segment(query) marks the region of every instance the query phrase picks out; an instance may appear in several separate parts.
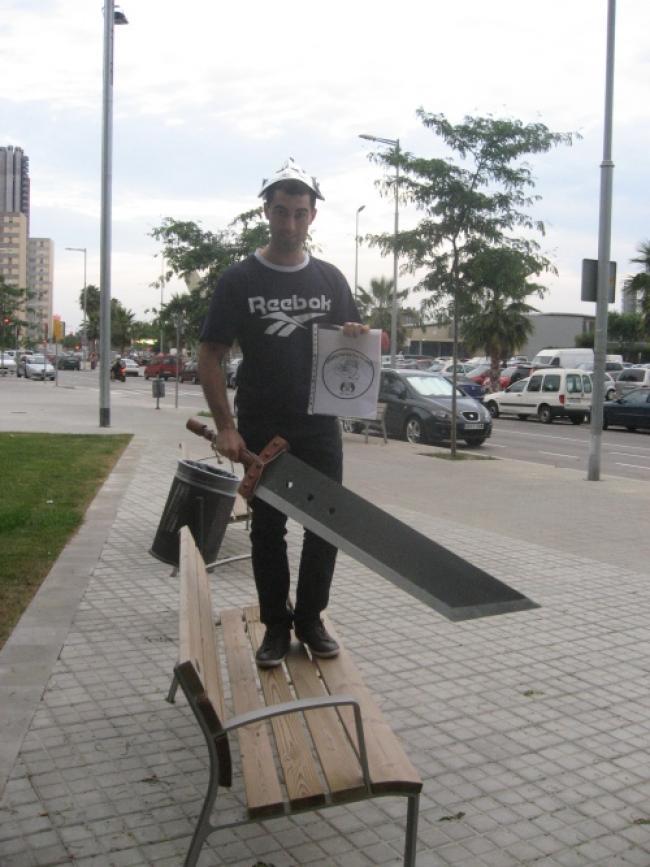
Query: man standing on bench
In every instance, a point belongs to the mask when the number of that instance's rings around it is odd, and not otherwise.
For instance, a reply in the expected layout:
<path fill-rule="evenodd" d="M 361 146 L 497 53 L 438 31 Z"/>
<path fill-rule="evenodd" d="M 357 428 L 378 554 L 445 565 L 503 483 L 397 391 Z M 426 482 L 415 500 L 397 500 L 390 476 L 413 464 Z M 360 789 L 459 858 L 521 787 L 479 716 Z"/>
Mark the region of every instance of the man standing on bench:
<path fill-rule="evenodd" d="M 309 228 L 316 215 L 315 199 L 323 199 L 317 182 L 290 159 L 270 178 L 264 180 L 260 194 L 269 225 L 270 243 L 223 273 L 216 284 L 202 332 L 199 354 L 199 378 L 218 431 L 216 445 L 220 453 L 237 462 L 243 447 L 257 453 L 277 434 L 288 440 L 293 455 L 339 483 L 342 478 L 342 443 L 337 418 L 307 414 L 312 364 L 312 324 L 317 323 L 342 325 L 345 335 L 356 336 L 369 330 L 362 324 L 348 284 L 339 270 L 304 250 Z M 255 656 L 260 667 L 280 666 L 289 649 L 293 624 L 297 638 L 317 656 L 328 658 L 338 655 L 338 645 L 326 630 L 319 615 L 327 607 L 337 550 L 307 529 L 304 534 L 296 592 L 295 613 L 288 605 L 290 578 L 286 544 L 286 515 L 255 498 L 252 502 L 251 542 L 253 567 L 265 637 Z M 221 362 L 236 339 L 244 354 L 238 373 L 238 430 L 231 414 Z"/>

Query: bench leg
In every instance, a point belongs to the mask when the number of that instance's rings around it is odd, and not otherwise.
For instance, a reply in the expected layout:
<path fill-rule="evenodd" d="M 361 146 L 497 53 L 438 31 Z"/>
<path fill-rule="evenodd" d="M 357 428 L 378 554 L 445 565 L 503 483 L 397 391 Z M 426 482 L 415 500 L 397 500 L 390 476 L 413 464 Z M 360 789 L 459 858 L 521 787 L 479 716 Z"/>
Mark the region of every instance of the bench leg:
<path fill-rule="evenodd" d="M 211 748 L 210 753 L 210 774 L 208 788 L 203 805 L 184 863 L 184 867 L 196 867 L 203 844 L 212 831 L 217 830 L 210 822 L 210 818 L 218 792 L 217 758 Z"/>
<path fill-rule="evenodd" d="M 408 796 L 407 821 L 404 857 L 404 867 L 415 867 L 416 863 L 417 828 L 418 822 L 419 800 L 419 793 L 418 795 Z"/>
<path fill-rule="evenodd" d="M 175 703 L 175 697 L 179 684 L 177 677 L 173 675 L 168 694 L 166 700 L 170 703 Z"/>

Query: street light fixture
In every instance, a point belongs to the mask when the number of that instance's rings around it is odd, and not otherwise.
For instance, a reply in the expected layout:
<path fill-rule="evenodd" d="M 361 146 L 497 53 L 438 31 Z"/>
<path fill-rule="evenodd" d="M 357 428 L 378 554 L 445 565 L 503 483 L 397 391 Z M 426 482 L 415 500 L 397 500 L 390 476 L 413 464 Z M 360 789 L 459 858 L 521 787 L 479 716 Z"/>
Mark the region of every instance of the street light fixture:
<path fill-rule="evenodd" d="M 365 204 L 358 207 L 356 214 L 355 243 L 355 267 L 354 290 L 354 297 L 356 302 L 358 291 L 358 259 L 359 237 L 359 214 L 365 208 Z"/>
<path fill-rule="evenodd" d="M 114 26 L 128 24 L 128 20 L 123 12 L 115 9 L 114 0 L 105 0 L 104 11 L 103 72 L 102 154 L 101 183 L 100 271 L 100 358 L 99 423 L 100 427 L 110 427 L 110 364 L 111 342 L 111 227 L 113 100 L 113 60 Z"/>
<path fill-rule="evenodd" d="M 82 341 L 82 359 L 83 369 L 86 370 L 87 350 L 88 341 L 87 332 L 87 248 L 66 247 L 66 251 L 71 251 L 82 252 L 84 256 L 84 266 L 83 297 L 83 318 Z"/>
<path fill-rule="evenodd" d="M 396 171 L 395 186 L 394 247 L 393 290 L 391 316 L 391 336 L 390 345 L 391 367 L 395 368 L 396 362 L 397 335 L 398 287 L 398 251 L 397 246 L 399 223 L 399 198 L 398 194 L 399 184 L 399 162 L 400 144 L 399 139 L 392 139 L 379 137 L 366 134 L 359 134 L 360 138 L 389 146 L 395 149 L 395 167 Z"/>

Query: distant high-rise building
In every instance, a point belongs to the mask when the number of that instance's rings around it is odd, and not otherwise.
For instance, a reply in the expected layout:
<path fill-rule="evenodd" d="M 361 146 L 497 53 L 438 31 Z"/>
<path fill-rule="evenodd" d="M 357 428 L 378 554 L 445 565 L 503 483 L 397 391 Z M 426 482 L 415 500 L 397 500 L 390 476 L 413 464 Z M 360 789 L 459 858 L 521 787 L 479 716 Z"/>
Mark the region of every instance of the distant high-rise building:
<path fill-rule="evenodd" d="M 27 304 L 29 329 L 34 339 L 42 339 L 46 336 L 51 338 L 52 334 L 54 248 L 53 240 L 45 238 L 28 238 L 27 283 L 29 291 L 29 296 Z"/>
<path fill-rule="evenodd" d="M 29 234 L 30 196 L 29 159 L 20 147 L 4 146 L 0 148 L 0 213 L 20 212 L 25 215 L 27 222 L 27 230 Z"/>

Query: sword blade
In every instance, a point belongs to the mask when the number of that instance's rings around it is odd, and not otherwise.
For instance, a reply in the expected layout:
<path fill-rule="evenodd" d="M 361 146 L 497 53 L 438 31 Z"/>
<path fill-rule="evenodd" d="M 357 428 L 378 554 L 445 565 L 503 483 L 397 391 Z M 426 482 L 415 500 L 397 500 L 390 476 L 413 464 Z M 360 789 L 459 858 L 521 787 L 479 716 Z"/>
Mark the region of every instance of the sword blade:
<path fill-rule="evenodd" d="M 329 479 L 287 452 L 266 466 L 256 491 L 258 497 L 451 620 L 456 621 L 537 608 L 536 603 L 486 572 L 410 527 L 348 489 Z"/>

